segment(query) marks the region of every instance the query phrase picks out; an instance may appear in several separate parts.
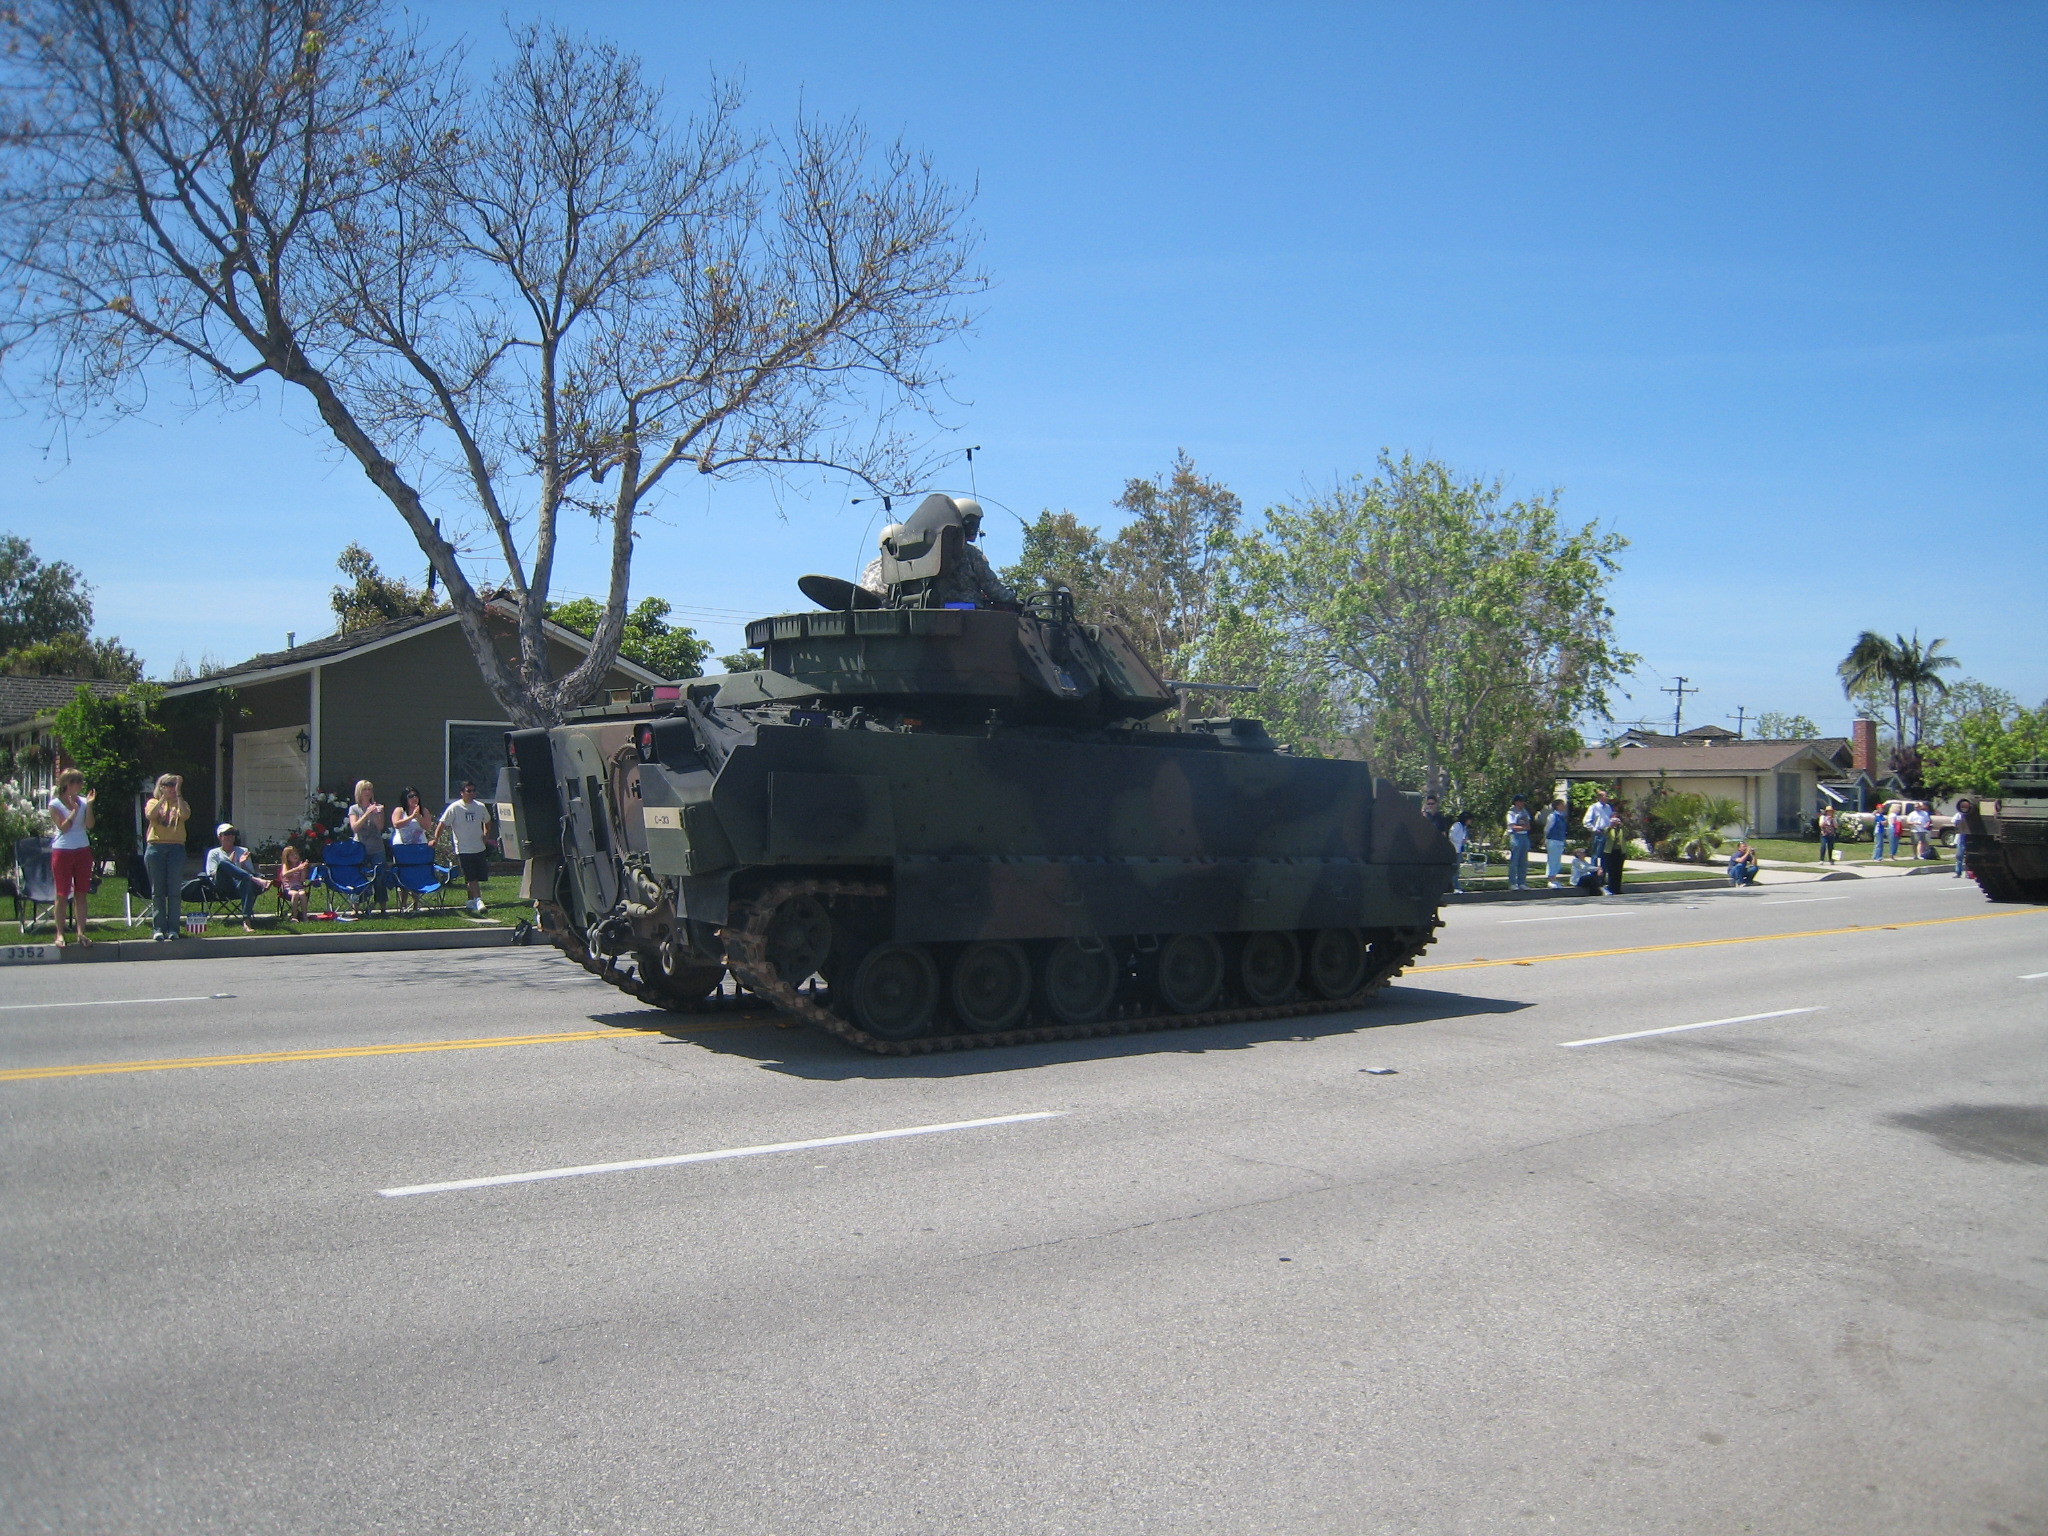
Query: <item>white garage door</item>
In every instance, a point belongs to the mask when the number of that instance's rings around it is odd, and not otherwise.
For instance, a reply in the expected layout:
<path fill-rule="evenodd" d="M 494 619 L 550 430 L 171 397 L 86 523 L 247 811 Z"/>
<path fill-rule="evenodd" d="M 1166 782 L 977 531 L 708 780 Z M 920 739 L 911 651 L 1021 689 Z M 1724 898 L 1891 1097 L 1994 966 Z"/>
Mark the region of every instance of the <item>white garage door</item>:
<path fill-rule="evenodd" d="M 233 744 L 232 815 L 249 847 L 279 839 L 302 824 L 307 794 L 307 755 L 300 751 L 297 743 L 302 727 L 292 726 L 265 731 L 236 733 Z"/>

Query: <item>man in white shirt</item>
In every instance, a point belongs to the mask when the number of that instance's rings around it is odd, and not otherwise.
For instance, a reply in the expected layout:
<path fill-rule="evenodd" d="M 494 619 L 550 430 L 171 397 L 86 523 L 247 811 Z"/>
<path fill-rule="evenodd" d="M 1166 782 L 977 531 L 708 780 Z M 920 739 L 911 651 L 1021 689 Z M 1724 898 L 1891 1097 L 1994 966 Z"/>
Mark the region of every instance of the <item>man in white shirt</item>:
<path fill-rule="evenodd" d="M 1907 816 L 1906 821 L 1913 838 L 1916 858 L 1923 860 L 1932 858 L 1932 816 L 1928 806 L 1923 802 L 1917 802 Z"/>
<path fill-rule="evenodd" d="M 439 819 L 437 839 L 442 832 L 449 834 L 465 880 L 469 911 L 478 912 L 484 910 L 479 888 L 489 875 L 487 846 L 491 819 L 488 807 L 476 798 L 476 784 L 465 781 L 461 788 L 460 798 L 450 803 Z"/>
<path fill-rule="evenodd" d="M 1615 820 L 1615 811 L 1605 790 L 1596 792 L 1596 800 L 1586 813 L 1583 820 L 1584 827 L 1591 836 L 1590 857 L 1595 864 L 1600 863 L 1605 852 L 1608 830 Z"/>

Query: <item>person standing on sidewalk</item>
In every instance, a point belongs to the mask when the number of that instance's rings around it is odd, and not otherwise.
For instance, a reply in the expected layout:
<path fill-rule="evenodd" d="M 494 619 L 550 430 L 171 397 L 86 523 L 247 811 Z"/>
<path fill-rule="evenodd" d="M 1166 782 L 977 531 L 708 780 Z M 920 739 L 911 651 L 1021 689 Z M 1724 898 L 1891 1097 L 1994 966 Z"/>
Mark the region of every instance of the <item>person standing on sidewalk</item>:
<path fill-rule="evenodd" d="M 1617 896 L 1621 893 L 1628 838 L 1626 818 L 1616 810 L 1608 826 L 1608 837 L 1600 862 L 1607 894 Z"/>
<path fill-rule="evenodd" d="M 1563 798 L 1553 799 L 1552 807 L 1546 815 L 1543 831 L 1546 853 L 1546 883 L 1549 888 L 1560 888 L 1563 884 L 1563 861 L 1569 828 L 1568 804 Z"/>
<path fill-rule="evenodd" d="M 1509 890 L 1523 890 L 1527 888 L 1527 874 L 1529 854 L 1531 846 L 1532 820 L 1524 795 L 1514 795 L 1506 819 L 1506 827 L 1509 837 Z"/>
<path fill-rule="evenodd" d="M 1929 860 L 1933 858 L 1932 845 L 1932 814 L 1926 802 L 1915 802 L 1906 819 L 1913 840 L 1915 860 Z"/>
<path fill-rule="evenodd" d="M 1616 813 L 1605 790 L 1600 790 L 1585 815 L 1583 824 L 1590 837 L 1589 857 L 1597 865 L 1601 863 L 1605 851 L 1609 828 L 1613 825 Z"/>
<path fill-rule="evenodd" d="M 1955 855 L 1953 877 L 1960 878 L 1966 874 L 1965 851 L 1967 834 L 1966 829 L 1968 818 L 1974 810 L 1974 802 L 1964 798 L 1958 798 L 1953 812 L 1954 848 Z"/>
<path fill-rule="evenodd" d="M 1820 862 L 1828 864 L 1834 863 L 1835 843 L 1839 828 L 1838 819 L 1832 805 L 1823 808 L 1818 819 L 1818 828 L 1820 848 Z"/>
<path fill-rule="evenodd" d="M 1453 869 L 1453 891 L 1463 891 L 1462 874 L 1466 846 L 1469 839 L 1468 817 L 1461 812 L 1449 825 L 1446 834 L 1454 849 L 1455 857 Z"/>
<path fill-rule="evenodd" d="M 476 796 L 476 784 L 464 781 L 458 799 L 450 803 L 439 818 L 439 829 L 449 832 L 466 884 L 468 910 L 482 914 L 481 884 L 489 878 L 487 843 L 490 829 L 490 811 Z"/>
<path fill-rule="evenodd" d="M 152 894 L 152 922 L 154 942 L 171 941 L 179 936 L 181 892 L 185 854 L 185 829 L 192 810 L 182 796 L 182 780 L 178 775 L 164 774 L 157 779 L 154 795 L 145 805 L 146 841 L 144 860 Z"/>
<path fill-rule="evenodd" d="M 1872 822 L 1873 847 L 1872 862 L 1886 861 L 1887 856 L 1886 847 L 1888 837 L 1894 837 L 1888 801 L 1878 807 Z"/>
<path fill-rule="evenodd" d="M 57 777 L 54 796 L 48 804 L 54 830 L 51 863 L 54 886 L 53 915 L 56 947 L 65 947 L 65 919 L 68 896 L 77 944 L 89 946 L 88 903 L 92 878 L 92 855 L 89 832 L 93 825 L 95 792 L 82 792 L 83 774 L 74 768 L 63 770 Z"/>

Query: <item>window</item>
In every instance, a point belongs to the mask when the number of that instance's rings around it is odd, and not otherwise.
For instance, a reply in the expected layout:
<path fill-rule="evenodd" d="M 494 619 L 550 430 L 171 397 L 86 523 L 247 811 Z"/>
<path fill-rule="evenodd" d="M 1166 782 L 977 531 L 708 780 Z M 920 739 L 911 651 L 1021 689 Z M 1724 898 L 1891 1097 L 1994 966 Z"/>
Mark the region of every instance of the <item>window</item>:
<path fill-rule="evenodd" d="M 458 797 L 464 780 L 474 780 L 480 798 L 489 801 L 495 793 L 498 771 L 505 764 L 504 734 L 513 727 L 507 722 L 465 721 L 445 721 L 446 802 Z"/>

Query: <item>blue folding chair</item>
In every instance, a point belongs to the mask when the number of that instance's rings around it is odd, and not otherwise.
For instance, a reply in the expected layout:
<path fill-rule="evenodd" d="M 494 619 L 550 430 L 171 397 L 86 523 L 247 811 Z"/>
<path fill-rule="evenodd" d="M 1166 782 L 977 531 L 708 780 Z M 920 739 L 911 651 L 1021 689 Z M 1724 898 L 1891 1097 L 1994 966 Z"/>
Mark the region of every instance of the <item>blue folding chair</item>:
<path fill-rule="evenodd" d="M 445 906 L 447 889 L 454 874 L 453 868 L 438 865 L 435 861 L 433 848 L 425 843 L 395 843 L 391 849 L 391 879 L 399 889 L 416 897 L 435 896 L 437 906 Z"/>
<path fill-rule="evenodd" d="M 13 849 L 19 877 L 12 884 L 15 920 L 24 936 L 45 914 L 55 916 L 55 888 L 52 861 L 53 838 L 45 836 L 18 839 Z M 28 911 L 27 921 L 22 920 L 24 906 Z"/>
<path fill-rule="evenodd" d="M 361 915 L 378 895 L 383 882 L 381 870 L 369 865 L 363 845 L 354 841 L 337 841 L 326 848 L 323 861 L 315 866 L 311 881 L 328 890 L 327 910 L 332 915 L 335 911 L 335 896 L 341 897 L 357 917 Z"/>

